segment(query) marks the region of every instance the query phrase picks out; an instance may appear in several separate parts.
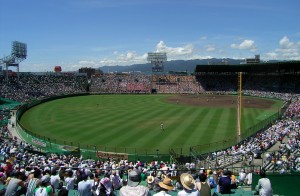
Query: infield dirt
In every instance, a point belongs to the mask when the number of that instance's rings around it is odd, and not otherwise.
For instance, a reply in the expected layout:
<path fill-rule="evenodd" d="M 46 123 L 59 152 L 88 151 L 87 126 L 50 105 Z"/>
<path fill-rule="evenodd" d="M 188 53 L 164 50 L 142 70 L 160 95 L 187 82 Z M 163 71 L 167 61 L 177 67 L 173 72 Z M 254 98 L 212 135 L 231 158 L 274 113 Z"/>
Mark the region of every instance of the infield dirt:
<path fill-rule="evenodd" d="M 188 105 L 196 106 L 215 107 L 221 107 L 232 108 L 237 107 L 238 96 L 230 95 L 179 95 L 178 96 L 174 96 L 167 98 L 167 101 L 172 103 Z M 252 108 L 269 109 L 275 102 L 275 101 L 267 99 L 260 98 L 254 97 L 246 97 L 246 96 L 242 98 L 242 107 L 248 108 Z"/>

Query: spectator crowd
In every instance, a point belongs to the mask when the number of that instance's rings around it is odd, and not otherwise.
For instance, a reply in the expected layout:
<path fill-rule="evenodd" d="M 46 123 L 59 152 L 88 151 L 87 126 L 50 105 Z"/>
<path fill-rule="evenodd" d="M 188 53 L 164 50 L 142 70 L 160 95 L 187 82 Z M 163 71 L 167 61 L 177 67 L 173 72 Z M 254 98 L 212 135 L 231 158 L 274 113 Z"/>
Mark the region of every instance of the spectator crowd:
<path fill-rule="evenodd" d="M 253 159 L 258 158 L 271 147 L 280 141 L 279 147 L 277 151 L 265 153 L 262 168 L 276 170 L 283 174 L 292 169 L 300 172 L 300 157 L 299 153 L 300 139 L 300 123 L 297 119 L 300 115 L 300 102 L 296 94 L 288 92 L 268 91 L 260 88 L 254 88 L 260 84 L 255 80 L 252 87 L 248 82 L 245 93 L 257 96 L 279 98 L 291 102 L 286 111 L 284 118 L 276 122 L 270 127 L 229 148 L 220 151 L 212 152 L 208 159 L 211 163 L 210 168 L 197 168 L 197 163 L 188 163 L 181 165 L 155 160 L 149 162 L 122 160 L 91 160 L 71 155 L 49 154 L 43 154 L 39 152 L 31 145 L 12 137 L 6 125 L 2 125 L 0 129 L 0 158 L 1 162 L 0 175 L 1 195 L 47 195 L 66 195 L 70 192 L 75 192 L 81 195 L 112 195 L 116 193 L 120 195 L 185 195 L 189 193 L 193 195 L 210 195 L 215 192 L 224 193 L 229 193 L 240 185 L 252 185 L 252 173 L 257 171 L 241 169 L 238 174 L 226 169 L 226 162 L 222 157 L 235 157 L 235 162 L 243 162 L 250 166 L 253 165 Z M 162 76 L 155 78 L 141 74 L 127 75 L 108 74 L 100 76 L 96 76 L 91 79 L 91 91 L 105 93 L 150 93 L 152 85 L 162 93 L 197 93 L 209 91 L 216 91 L 220 92 L 235 91 L 234 86 L 233 76 L 228 76 L 215 83 L 216 76 Z M 6 82 L 4 78 L 0 78 L 0 87 L 1 97 L 21 102 L 62 94 L 79 93 L 86 91 L 87 78 L 83 76 L 71 76 L 33 75 L 29 74 L 11 78 Z M 8 118 L 10 114 L 8 110 L 0 110 L 1 120 Z M 270 84 L 266 79 L 262 79 L 266 84 Z M 276 90 L 274 85 L 269 86 Z"/>
<path fill-rule="evenodd" d="M 8 82 L 4 76 L 0 76 L 0 93 L 1 97 L 20 102 L 24 102 L 28 101 L 32 99 L 41 99 L 47 97 L 60 95 L 65 94 L 72 94 L 86 92 L 85 86 L 87 81 L 86 76 L 68 75 L 42 75 L 24 74 L 20 74 L 19 77 L 8 77 Z"/>

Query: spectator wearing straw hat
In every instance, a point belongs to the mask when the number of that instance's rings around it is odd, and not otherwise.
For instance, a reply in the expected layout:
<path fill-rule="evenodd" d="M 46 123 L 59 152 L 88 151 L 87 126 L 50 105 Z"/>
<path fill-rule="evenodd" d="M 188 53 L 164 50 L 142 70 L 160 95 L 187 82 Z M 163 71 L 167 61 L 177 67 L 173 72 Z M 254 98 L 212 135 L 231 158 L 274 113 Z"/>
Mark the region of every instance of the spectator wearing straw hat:
<path fill-rule="evenodd" d="M 195 182 L 194 178 L 189 174 L 187 173 L 182 173 L 180 177 L 181 184 L 183 185 L 183 190 L 182 190 L 178 192 L 178 196 L 200 196 L 200 192 L 196 189 Z"/>
<path fill-rule="evenodd" d="M 170 178 L 166 177 L 165 177 L 162 182 L 159 182 L 160 190 L 161 191 L 157 193 L 152 196 L 171 196 L 171 195 L 167 193 L 175 188 L 174 187 L 172 184 L 172 182 Z"/>
<path fill-rule="evenodd" d="M 150 175 L 150 176 L 147 177 L 147 187 L 150 189 L 148 190 L 153 190 L 154 182 L 154 177 Z"/>

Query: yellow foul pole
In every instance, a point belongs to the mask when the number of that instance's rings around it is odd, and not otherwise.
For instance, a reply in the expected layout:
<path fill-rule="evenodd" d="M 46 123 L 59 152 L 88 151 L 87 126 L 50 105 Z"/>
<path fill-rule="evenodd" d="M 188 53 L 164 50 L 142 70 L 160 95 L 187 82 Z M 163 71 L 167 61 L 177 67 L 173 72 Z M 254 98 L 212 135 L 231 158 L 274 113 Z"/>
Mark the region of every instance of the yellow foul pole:
<path fill-rule="evenodd" d="M 241 136 L 241 132 L 242 122 L 241 124 L 242 116 L 242 72 L 239 72 L 238 75 L 238 92 L 237 109 L 237 137 L 240 142 Z"/>

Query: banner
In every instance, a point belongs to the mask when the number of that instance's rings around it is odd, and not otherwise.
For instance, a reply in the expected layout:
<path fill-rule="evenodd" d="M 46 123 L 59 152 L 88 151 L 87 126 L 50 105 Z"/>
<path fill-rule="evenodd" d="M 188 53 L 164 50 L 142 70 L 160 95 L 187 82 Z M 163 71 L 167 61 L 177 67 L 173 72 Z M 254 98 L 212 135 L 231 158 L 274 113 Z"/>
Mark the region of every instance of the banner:
<path fill-rule="evenodd" d="M 32 142 L 37 145 L 44 147 L 46 147 L 46 143 L 36 139 L 32 138 Z"/>
<path fill-rule="evenodd" d="M 105 152 L 103 151 L 97 151 L 96 154 L 97 158 L 110 159 L 115 159 L 128 160 L 128 154 L 122 153 Z"/>

